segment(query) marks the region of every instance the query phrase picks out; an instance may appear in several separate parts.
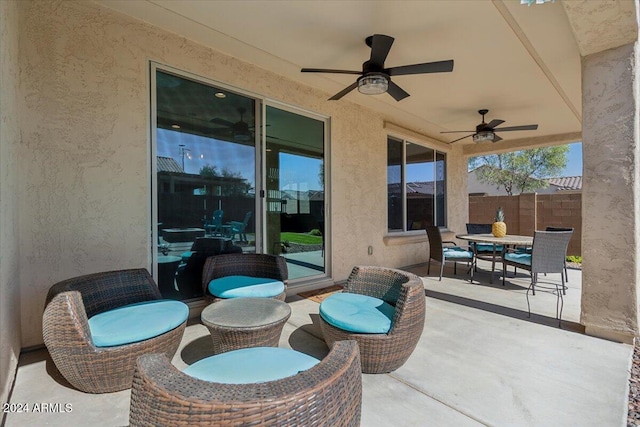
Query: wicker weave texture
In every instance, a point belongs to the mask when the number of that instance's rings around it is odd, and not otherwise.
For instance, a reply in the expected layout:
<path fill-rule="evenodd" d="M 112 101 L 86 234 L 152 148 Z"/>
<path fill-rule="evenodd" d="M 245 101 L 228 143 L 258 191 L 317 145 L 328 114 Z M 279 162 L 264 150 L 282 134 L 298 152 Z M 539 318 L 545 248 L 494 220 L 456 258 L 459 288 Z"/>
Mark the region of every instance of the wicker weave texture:
<path fill-rule="evenodd" d="M 217 301 L 221 300 L 208 293 L 208 285 L 211 280 L 223 277 L 237 275 L 266 278 L 282 281 L 285 285 L 285 291 L 273 298 L 284 301 L 286 297 L 286 290 L 288 278 L 288 271 L 286 260 L 281 256 L 267 254 L 249 253 L 235 253 L 214 256 L 207 258 L 203 269 L 202 280 L 203 293 L 210 300 Z"/>
<path fill-rule="evenodd" d="M 330 427 L 356 426 L 360 424 L 362 393 L 362 381 L 357 343 L 353 341 L 336 343 L 326 358 L 313 368 L 293 376 L 274 381 L 254 384 L 223 384 L 203 381 L 184 374 L 171 365 L 169 359 L 161 355 L 148 355 L 141 357 L 138 361 L 132 389 L 130 413 L 130 423 L 131 427 L 144 426 L 324 426 Z"/>
<path fill-rule="evenodd" d="M 201 318 L 202 322 L 209 330 L 213 342 L 214 354 L 250 347 L 277 347 L 284 326 L 291 314 L 289 306 L 284 302 L 266 298 L 237 298 L 210 305 L 202 311 Z M 216 319 L 222 316 L 232 321 L 222 324 Z M 223 311 L 215 313 L 219 308 L 225 306 Z M 240 315 L 243 319 L 242 323 L 237 321 Z"/>
<path fill-rule="evenodd" d="M 49 290 L 48 303 L 43 314 L 43 336 L 45 344 L 57 368 L 69 383 L 80 390 L 89 393 L 106 393 L 130 388 L 137 357 L 147 353 L 163 353 L 171 358 L 177 350 L 186 326 L 186 321 L 176 328 L 166 333 L 148 340 L 121 346 L 103 348 L 94 346 L 89 329 L 87 311 L 83 300 L 90 301 L 95 313 L 131 303 L 159 298 L 156 285 L 145 270 L 123 270 L 80 277 L 56 284 Z M 125 285 L 130 274 L 132 278 L 131 290 Z M 89 277 L 97 278 L 94 287 L 90 286 Z M 118 305 L 118 295 L 123 297 Z"/>
<path fill-rule="evenodd" d="M 420 278 L 413 274 L 399 270 L 387 268 L 370 266 L 357 266 L 352 271 L 343 291 L 368 295 L 383 299 L 396 307 L 390 331 L 386 334 L 358 334 L 339 329 L 329 324 L 320 316 L 320 324 L 325 341 L 330 347 L 336 342 L 343 340 L 356 340 L 359 344 L 362 368 L 363 373 L 381 373 L 390 372 L 402 366 L 412 353 L 416 346 L 424 328 L 425 316 L 425 294 L 423 284 Z"/>
<path fill-rule="evenodd" d="M 541 273 L 563 273 L 564 269 L 567 249 L 572 233 L 571 231 L 535 231 L 532 249 L 531 265 L 529 266 L 516 262 L 503 259 L 503 270 L 506 271 L 506 266 L 510 265 L 530 271 L 532 274 Z"/>

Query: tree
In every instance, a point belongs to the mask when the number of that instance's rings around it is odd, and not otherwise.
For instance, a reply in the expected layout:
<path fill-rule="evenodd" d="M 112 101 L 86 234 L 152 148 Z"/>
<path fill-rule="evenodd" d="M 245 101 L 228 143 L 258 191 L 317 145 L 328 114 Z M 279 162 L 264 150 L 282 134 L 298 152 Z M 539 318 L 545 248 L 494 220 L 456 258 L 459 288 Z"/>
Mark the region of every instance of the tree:
<path fill-rule="evenodd" d="M 520 192 L 529 192 L 541 187 L 546 189 L 548 182 L 544 179 L 556 176 L 563 170 L 567 162 L 568 145 L 548 147 L 470 158 L 469 163 L 469 169 L 476 169 L 479 180 L 484 183 L 493 184 L 503 188 L 511 196 L 516 189 Z"/>
<path fill-rule="evenodd" d="M 211 178 L 219 176 L 219 171 L 218 173 L 217 167 L 209 164 L 202 166 L 199 173 L 203 178 Z"/>

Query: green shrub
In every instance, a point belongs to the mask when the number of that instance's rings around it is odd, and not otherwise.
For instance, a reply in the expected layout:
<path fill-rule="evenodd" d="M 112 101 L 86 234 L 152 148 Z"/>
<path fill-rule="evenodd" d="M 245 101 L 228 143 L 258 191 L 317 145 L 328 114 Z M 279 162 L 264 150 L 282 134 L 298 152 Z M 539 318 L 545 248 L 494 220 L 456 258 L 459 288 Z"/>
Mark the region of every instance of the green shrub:
<path fill-rule="evenodd" d="M 566 257 L 566 261 L 569 262 L 582 264 L 582 257 L 580 256 L 575 255 L 571 255 Z"/>
<path fill-rule="evenodd" d="M 315 236 L 322 236 L 322 232 L 318 229 L 312 229 L 309 233 L 310 235 Z"/>

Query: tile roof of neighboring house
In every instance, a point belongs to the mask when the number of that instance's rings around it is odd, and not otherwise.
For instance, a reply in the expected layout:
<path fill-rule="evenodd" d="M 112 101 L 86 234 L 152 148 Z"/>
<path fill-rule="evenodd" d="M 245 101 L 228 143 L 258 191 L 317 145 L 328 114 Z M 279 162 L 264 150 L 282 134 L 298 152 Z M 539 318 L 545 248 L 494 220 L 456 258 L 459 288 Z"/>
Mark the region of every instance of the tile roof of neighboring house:
<path fill-rule="evenodd" d="M 171 172 L 184 173 L 184 172 L 178 163 L 173 158 L 167 157 L 157 156 L 157 172 Z"/>
<path fill-rule="evenodd" d="M 557 186 L 559 191 L 566 190 L 582 190 L 582 176 L 573 176 L 571 177 L 566 177 L 552 178 L 548 179 L 549 184 Z"/>

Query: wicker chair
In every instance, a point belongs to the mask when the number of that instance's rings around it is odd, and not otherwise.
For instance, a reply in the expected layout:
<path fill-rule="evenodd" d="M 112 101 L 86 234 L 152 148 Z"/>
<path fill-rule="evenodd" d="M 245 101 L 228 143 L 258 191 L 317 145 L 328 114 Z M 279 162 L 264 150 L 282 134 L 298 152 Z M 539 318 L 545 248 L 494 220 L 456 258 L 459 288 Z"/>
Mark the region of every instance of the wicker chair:
<path fill-rule="evenodd" d="M 526 294 L 529 317 L 530 315 L 529 292 L 535 295 L 535 286 L 542 287 L 537 283 L 538 273 L 559 273 L 561 277 L 561 285 L 554 284 L 552 288 L 557 297 L 556 316 L 561 326 L 561 319 L 563 304 L 563 294 L 566 288 L 564 271 L 567 247 L 573 231 L 536 231 L 534 235 L 533 243 L 531 254 L 521 253 L 517 253 L 513 257 L 511 251 L 504 253 L 503 258 L 503 286 L 505 282 L 506 270 L 508 265 L 530 271 L 531 275 L 531 281 Z"/>
<path fill-rule="evenodd" d="M 427 274 L 430 274 L 430 265 L 432 259 L 440 263 L 440 268 L 439 279 L 441 282 L 445 263 L 450 262 L 454 262 L 454 274 L 457 274 L 457 262 L 463 262 L 470 263 L 471 267 L 469 270 L 471 283 L 473 283 L 473 276 L 475 268 L 475 252 L 470 248 L 466 249 L 457 245 L 452 241 L 443 241 L 440 230 L 438 226 L 426 226 L 426 231 L 429 243 L 429 254 Z"/>
<path fill-rule="evenodd" d="M 367 266 L 356 266 L 352 271 L 345 285 L 343 292 L 372 296 L 383 300 L 396 307 L 390 330 L 385 334 L 362 334 L 350 332 L 335 327 L 327 323 L 320 315 L 320 326 L 326 343 L 330 347 L 336 342 L 342 340 L 356 340 L 359 345 L 363 373 L 383 373 L 390 372 L 402 366 L 413 352 L 423 331 L 425 319 L 425 293 L 422 280 L 416 275 L 399 270 L 381 267 Z"/>
<path fill-rule="evenodd" d="M 165 353 L 170 359 L 174 355 L 182 338 L 186 325 L 186 321 L 172 330 L 154 338 L 126 345 L 110 347 L 96 347 L 93 342 L 87 319 L 95 315 L 125 305 L 138 302 L 161 299 L 158 288 L 146 269 L 131 269 L 85 275 L 60 282 L 52 286 L 48 293 L 43 318 L 43 336 L 45 344 L 57 368 L 67 381 L 79 390 L 90 393 L 106 393 L 130 388 L 137 357 L 146 353 Z"/>
<path fill-rule="evenodd" d="M 172 365 L 167 357 L 160 355 L 148 355 L 141 357 L 138 361 L 131 394 L 130 421 L 132 427 L 141 426 L 257 425 L 264 426 L 356 426 L 360 424 L 362 392 L 362 382 L 357 343 L 353 341 L 335 343 L 328 355 L 317 366 L 289 377 L 267 382 L 250 384 L 224 384 L 205 381 L 191 377 L 181 372 Z"/>
<path fill-rule="evenodd" d="M 285 286 L 285 290 L 273 298 L 284 301 L 286 297 L 286 290 L 288 278 L 288 270 L 285 258 L 281 256 L 267 254 L 249 253 L 234 253 L 214 256 L 209 257 L 205 262 L 202 275 L 202 284 L 203 292 L 206 298 L 215 302 L 221 299 L 214 296 L 208 291 L 208 285 L 211 280 L 223 277 L 236 275 L 266 278 L 282 281 Z"/>

